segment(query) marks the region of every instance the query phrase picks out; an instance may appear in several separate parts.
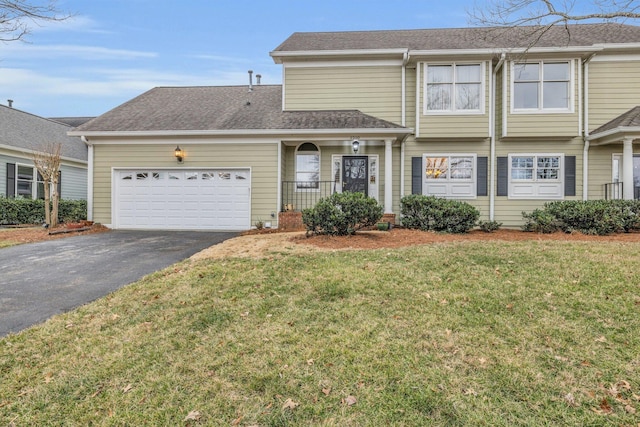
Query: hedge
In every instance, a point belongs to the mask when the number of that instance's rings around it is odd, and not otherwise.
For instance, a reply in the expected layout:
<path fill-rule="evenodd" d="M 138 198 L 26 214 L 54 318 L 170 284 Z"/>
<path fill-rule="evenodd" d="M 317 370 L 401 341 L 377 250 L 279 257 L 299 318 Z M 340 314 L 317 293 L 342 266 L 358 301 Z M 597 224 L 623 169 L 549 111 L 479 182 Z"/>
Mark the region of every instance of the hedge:
<path fill-rule="evenodd" d="M 321 199 L 313 208 L 303 209 L 302 218 L 308 233 L 317 234 L 339 235 L 341 236 L 355 234 L 357 230 L 375 225 L 383 217 L 383 208 L 372 198 L 358 192 L 346 192 L 342 193 L 335 193 L 328 197 Z"/>
<path fill-rule="evenodd" d="M 0 195 L 0 225 L 33 224 L 43 224 L 45 220 L 44 200 L 23 198 L 19 197 L 15 198 L 8 198 Z M 65 200 L 63 199 L 59 201 L 59 222 L 73 222 L 86 219 L 87 215 L 87 202 L 84 200 Z"/>
<path fill-rule="evenodd" d="M 409 195 L 401 198 L 401 203 L 402 225 L 411 229 L 418 229 L 426 231 L 433 231 L 455 233 L 466 233 L 475 226 L 480 214 L 476 208 L 465 202 L 429 196 L 419 195 Z"/>

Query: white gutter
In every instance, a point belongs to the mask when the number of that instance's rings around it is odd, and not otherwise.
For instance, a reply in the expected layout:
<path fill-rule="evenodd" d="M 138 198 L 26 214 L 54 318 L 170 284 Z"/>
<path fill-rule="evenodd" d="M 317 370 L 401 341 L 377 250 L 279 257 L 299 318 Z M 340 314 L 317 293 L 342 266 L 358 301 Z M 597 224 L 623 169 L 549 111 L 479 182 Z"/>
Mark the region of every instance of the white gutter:
<path fill-rule="evenodd" d="M 495 187 L 496 173 L 495 169 L 496 153 L 496 122 L 495 118 L 496 96 L 497 74 L 505 62 L 506 55 L 503 51 L 496 66 L 492 71 L 490 95 L 490 162 L 489 166 L 490 174 L 490 183 L 489 190 L 490 204 L 489 217 L 490 221 L 493 221 L 495 217 Z M 503 92 L 503 99 L 505 94 Z"/>
<path fill-rule="evenodd" d="M 395 54 L 399 55 L 403 55 L 407 52 L 407 48 L 396 48 L 394 49 L 357 49 L 335 50 L 321 50 L 287 51 L 282 52 L 274 51 L 270 52 L 270 55 L 276 63 L 281 63 L 283 59 L 295 57 L 308 57 L 306 56 L 319 57 L 335 56 L 342 57 L 342 56 L 351 57 L 361 55 L 367 56 L 376 55 L 391 55 Z"/>
<path fill-rule="evenodd" d="M 94 183 L 93 175 L 94 173 L 94 146 L 88 142 L 88 141 L 84 136 L 80 138 L 88 147 L 88 158 L 87 181 L 87 220 L 93 221 Z"/>
<path fill-rule="evenodd" d="M 13 151 L 25 154 L 31 156 L 36 153 L 41 153 L 41 151 L 34 150 L 13 146 L 4 144 L 0 144 L 0 149 L 5 149 L 9 151 Z M 69 162 L 85 165 L 87 164 L 87 161 L 79 159 L 66 156 L 60 156 L 60 159 Z"/>
<path fill-rule="evenodd" d="M 583 62 L 584 70 L 583 87 L 584 85 L 584 119 L 583 126 L 584 124 L 583 138 L 584 142 L 583 153 L 583 175 L 582 179 L 583 193 L 582 197 L 584 201 L 588 200 L 588 176 L 589 150 L 590 147 L 589 130 L 589 62 L 597 55 L 594 53 Z"/>
<path fill-rule="evenodd" d="M 411 133 L 413 129 L 395 128 L 349 128 L 348 132 L 343 129 L 250 129 L 228 130 L 164 130 L 142 131 L 71 131 L 67 133 L 69 136 L 102 137 L 157 137 L 162 136 L 166 137 L 187 136 L 249 136 L 253 137 L 257 136 L 292 135 L 332 135 L 357 134 L 361 136 L 390 135 L 405 135 L 407 130 Z"/>
<path fill-rule="evenodd" d="M 402 111 L 401 116 L 401 124 L 404 128 L 406 125 L 406 66 L 409 60 L 408 50 L 403 54 L 402 74 L 401 79 L 402 83 L 401 94 Z M 401 142 L 400 151 L 400 198 L 404 197 L 405 189 L 405 138 L 403 138 Z"/>

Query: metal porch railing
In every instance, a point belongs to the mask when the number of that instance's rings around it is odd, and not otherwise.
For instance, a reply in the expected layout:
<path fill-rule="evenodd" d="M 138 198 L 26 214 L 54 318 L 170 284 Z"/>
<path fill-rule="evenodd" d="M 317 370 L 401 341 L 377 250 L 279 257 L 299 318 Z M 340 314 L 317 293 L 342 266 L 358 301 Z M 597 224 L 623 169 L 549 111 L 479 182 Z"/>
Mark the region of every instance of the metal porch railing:
<path fill-rule="evenodd" d="M 338 184 L 333 181 L 282 181 L 282 202 L 281 211 L 301 211 L 307 208 L 313 207 L 320 199 L 328 197 L 336 191 Z"/>

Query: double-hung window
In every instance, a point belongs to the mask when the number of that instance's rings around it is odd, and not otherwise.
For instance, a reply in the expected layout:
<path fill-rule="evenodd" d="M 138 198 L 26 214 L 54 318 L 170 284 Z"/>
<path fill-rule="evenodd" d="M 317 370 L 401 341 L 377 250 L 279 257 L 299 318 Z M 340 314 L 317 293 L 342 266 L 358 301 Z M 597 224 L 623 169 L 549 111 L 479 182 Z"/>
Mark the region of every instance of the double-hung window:
<path fill-rule="evenodd" d="M 509 192 L 509 198 L 536 199 L 560 199 L 564 197 L 563 190 L 563 178 L 564 174 L 563 167 L 563 155 L 559 154 L 513 154 L 509 156 L 509 175 L 510 179 Z"/>
<path fill-rule="evenodd" d="M 425 113 L 439 113 L 482 112 L 483 102 L 483 72 L 481 64 L 447 64 L 445 65 L 427 65 L 425 75 Z"/>
<path fill-rule="evenodd" d="M 320 154 L 317 146 L 308 142 L 299 146 L 296 153 L 296 191 L 313 190 L 319 190 L 320 172 Z"/>
<path fill-rule="evenodd" d="M 571 111 L 571 63 L 567 61 L 540 61 L 538 62 L 515 63 L 513 69 L 513 111 Z"/>
<path fill-rule="evenodd" d="M 36 168 L 31 166 L 16 164 L 15 195 L 32 199 L 44 199 L 44 184 Z"/>
<path fill-rule="evenodd" d="M 476 155 L 472 154 L 425 154 L 423 158 L 423 164 L 425 169 L 423 190 L 424 194 L 441 197 L 454 198 L 476 198 Z"/>

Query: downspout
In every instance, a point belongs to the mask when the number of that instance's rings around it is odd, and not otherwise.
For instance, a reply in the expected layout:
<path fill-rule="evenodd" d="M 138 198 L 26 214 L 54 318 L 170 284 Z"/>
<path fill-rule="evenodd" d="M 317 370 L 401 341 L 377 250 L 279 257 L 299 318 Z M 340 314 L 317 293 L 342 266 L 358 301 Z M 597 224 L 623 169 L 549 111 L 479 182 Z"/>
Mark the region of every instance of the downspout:
<path fill-rule="evenodd" d="M 496 112 L 496 94 L 497 74 L 505 62 L 506 54 L 502 52 L 499 60 L 492 72 L 490 102 L 490 166 L 490 192 L 489 190 L 490 202 L 489 218 L 492 222 L 495 217 L 495 188 L 496 172 L 495 168 L 496 160 L 496 120 L 495 116 Z"/>
<path fill-rule="evenodd" d="M 93 145 L 89 143 L 88 139 L 84 135 L 80 137 L 81 141 L 87 145 L 88 149 L 87 180 L 87 220 L 92 221 L 93 219 L 93 182 L 94 160 L 94 149 Z"/>
<path fill-rule="evenodd" d="M 401 91 L 401 125 L 406 128 L 406 68 L 409 58 L 408 50 L 403 53 L 403 61 L 401 71 L 401 82 L 402 86 Z M 404 197 L 405 191 L 405 138 L 403 138 L 401 142 L 400 151 L 400 198 Z"/>
<path fill-rule="evenodd" d="M 583 190 L 583 199 L 584 201 L 588 200 L 588 164 L 590 143 L 588 139 L 589 133 L 589 93 L 588 89 L 589 81 L 589 62 L 597 55 L 594 53 L 585 60 L 583 61 L 584 73 L 583 71 L 584 101 L 584 117 L 583 126 L 584 124 L 583 137 L 584 144 L 583 153 L 583 176 L 582 180 Z"/>

